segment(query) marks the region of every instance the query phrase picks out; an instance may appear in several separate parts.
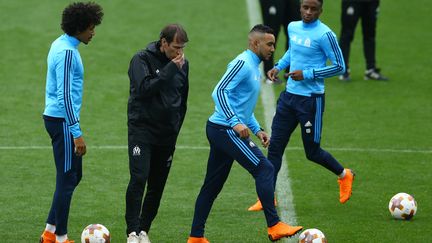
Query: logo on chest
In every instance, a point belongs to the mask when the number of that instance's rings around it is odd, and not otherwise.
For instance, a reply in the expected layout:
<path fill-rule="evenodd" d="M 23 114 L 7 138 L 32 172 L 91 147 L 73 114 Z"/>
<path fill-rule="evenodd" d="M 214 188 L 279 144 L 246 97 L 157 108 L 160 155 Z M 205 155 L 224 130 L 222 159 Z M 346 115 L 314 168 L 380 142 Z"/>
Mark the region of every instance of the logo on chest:
<path fill-rule="evenodd" d="M 307 47 L 311 47 L 311 39 L 308 37 L 307 37 L 304 39 L 300 37 L 297 37 L 295 34 L 291 39 L 291 41 L 299 45 L 301 45 Z"/>

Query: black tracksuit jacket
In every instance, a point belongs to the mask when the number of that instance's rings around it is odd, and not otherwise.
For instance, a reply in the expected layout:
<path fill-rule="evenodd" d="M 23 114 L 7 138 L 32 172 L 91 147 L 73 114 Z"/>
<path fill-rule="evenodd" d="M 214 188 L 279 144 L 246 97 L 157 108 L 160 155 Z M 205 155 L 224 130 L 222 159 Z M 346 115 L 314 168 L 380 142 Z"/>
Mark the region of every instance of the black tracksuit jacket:
<path fill-rule="evenodd" d="M 149 44 L 146 49 L 140 51 L 134 55 L 131 61 L 128 73 L 130 81 L 130 94 L 128 102 L 128 125 L 129 139 L 137 140 L 156 145 L 175 145 L 179 132 L 184 120 L 187 108 L 187 102 L 189 86 L 188 75 L 189 67 L 187 59 L 181 70 L 159 50 L 160 45 L 158 41 Z"/>

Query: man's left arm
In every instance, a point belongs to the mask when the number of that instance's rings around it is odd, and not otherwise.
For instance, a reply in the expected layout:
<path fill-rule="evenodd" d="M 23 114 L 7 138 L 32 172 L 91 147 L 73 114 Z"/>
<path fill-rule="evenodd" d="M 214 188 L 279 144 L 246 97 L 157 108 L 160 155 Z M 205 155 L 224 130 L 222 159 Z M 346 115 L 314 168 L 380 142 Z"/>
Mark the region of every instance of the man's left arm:
<path fill-rule="evenodd" d="M 261 130 L 260 125 L 253 113 L 250 119 L 249 120 L 248 124 L 246 124 L 248 127 L 253 133 L 254 134 L 256 134 Z"/>
<path fill-rule="evenodd" d="M 267 148 L 269 144 L 270 140 L 270 138 L 266 132 L 263 131 L 265 130 L 261 128 L 259 123 L 253 113 L 247 125 L 250 130 L 259 138 L 264 148 Z"/>
<path fill-rule="evenodd" d="M 333 32 L 329 31 L 322 36 L 320 40 L 320 45 L 327 58 L 331 61 L 331 65 L 326 66 L 322 68 L 317 68 L 303 71 L 303 75 L 305 79 L 321 79 L 339 75 L 345 72 L 345 65 L 343 57 L 342 52 L 337 41 L 336 35 Z"/>

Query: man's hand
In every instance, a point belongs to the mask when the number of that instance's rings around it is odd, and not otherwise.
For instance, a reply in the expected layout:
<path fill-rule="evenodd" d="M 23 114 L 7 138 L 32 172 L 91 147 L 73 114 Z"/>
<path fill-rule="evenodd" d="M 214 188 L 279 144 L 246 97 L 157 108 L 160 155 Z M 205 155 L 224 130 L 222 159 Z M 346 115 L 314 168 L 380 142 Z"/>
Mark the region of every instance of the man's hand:
<path fill-rule="evenodd" d="M 296 81 L 300 81 L 304 79 L 303 75 L 303 71 L 301 70 L 296 70 L 292 72 L 290 72 L 288 73 L 288 77 L 289 75 L 292 79 Z"/>
<path fill-rule="evenodd" d="M 279 70 L 275 68 L 273 68 L 267 72 L 267 76 L 270 80 L 275 81 L 279 72 Z"/>
<path fill-rule="evenodd" d="M 260 140 L 264 148 L 267 148 L 268 147 L 270 142 L 270 138 L 267 133 L 261 130 L 259 131 L 258 131 L 256 135 Z"/>
<path fill-rule="evenodd" d="M 82 136 L 74 139 L 75 151 L 74 151 L 77 156 L 82 156 L 86 154 L 86 145 L 84 140 Z"/>
<path fill-rule="evenodd" d="M 239 134 L 240 138 L 248 138 L 249 136 L 249 131 L 247 127 L 243 124 L 240 123 L 238 124 L 233 127 L 234 131 L 235 131 Z"/>
<path fill-rule="evenodd" d="M 185 62 L 184 53 L 182 52 L 173 59 L 172 58 L 172 62 L 174 62 L 177 66 L 180 70 L 181 69 Z"/>

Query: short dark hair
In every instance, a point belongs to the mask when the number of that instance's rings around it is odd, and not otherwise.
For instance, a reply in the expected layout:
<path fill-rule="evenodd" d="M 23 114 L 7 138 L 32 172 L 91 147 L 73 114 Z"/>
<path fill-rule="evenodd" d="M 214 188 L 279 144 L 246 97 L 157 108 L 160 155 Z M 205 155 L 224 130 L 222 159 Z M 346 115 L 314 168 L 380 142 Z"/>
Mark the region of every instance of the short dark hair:
<path fill-rule="evenodd" d="M 62 18 L 61 27 L 63 31 L 67 34 L 72 36 L 84 31 L 88 28 L 93 25 L 99 25 L 101 22 L 104 14 L 101 6 L 96 3 L 92 2 L 82 3 L 84 2 L 76 2 L 71 4 L 65 8 L 62 14 Z"/>
<path fill-rule="evenodd" d="M 183 27 L 179 24 L 169 24 L 162 29 L 160 33 L 160 39 L 161 41 L 163 37 L 170 45 L 170 43 L 175 40 L 174 39 L 175 37 L 177 42 L 185 43 L 189 41 L 188 38 L 187 34 Z"/>
<path fill-rule="evenodd" d="M 322 8 L 324 1 L 325 0 L 318 0 L 316 1 L 320 2 Z M 303 0 L 300 1 L 303 2 Z"/>
<path fill-rule="evenodd" d="M 275 35 L 274 34 L 274 30 L 268 26 L 262 24 L 258 24 L 256 25 L 251 29 L 249 33 L 256 32 L 262 33 L 264 34 L 266 33 Z"/>

